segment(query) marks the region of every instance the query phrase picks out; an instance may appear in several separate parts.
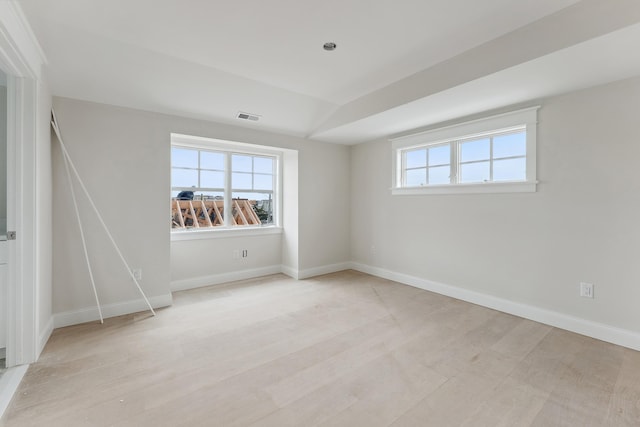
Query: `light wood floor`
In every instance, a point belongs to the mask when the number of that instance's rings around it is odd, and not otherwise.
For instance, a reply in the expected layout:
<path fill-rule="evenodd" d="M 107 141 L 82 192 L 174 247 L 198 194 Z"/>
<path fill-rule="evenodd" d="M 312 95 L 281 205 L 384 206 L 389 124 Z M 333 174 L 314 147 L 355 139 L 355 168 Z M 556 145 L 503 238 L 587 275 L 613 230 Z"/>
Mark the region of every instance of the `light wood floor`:
<path fill-rule="evenodd" d="M 7 427 L 22 426 L 360 426 L 640 426 L 640 353 L 474 305 L 352 271 L 348 271 L 298 282 L 280 275 L 228 285 L 175 293 L 175 306 L 160 311 L 154 319 L 143 313 L 107 320 L 105 325 L 87 324 L 56 330 L 40 359 L 29 370 L 3 421 Z"/>

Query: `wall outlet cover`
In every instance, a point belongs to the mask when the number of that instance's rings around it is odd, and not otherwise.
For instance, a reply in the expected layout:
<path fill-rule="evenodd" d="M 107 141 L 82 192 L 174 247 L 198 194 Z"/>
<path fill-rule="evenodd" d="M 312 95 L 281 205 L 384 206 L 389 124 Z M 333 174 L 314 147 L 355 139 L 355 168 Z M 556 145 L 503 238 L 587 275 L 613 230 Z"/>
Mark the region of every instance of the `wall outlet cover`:
<path fill-rule="evenodd" d="M 594 285 L 590 283 L 582 282 L 580 284 L 580 295 L 581 297 L 590 298 L 594 298 Z"/>

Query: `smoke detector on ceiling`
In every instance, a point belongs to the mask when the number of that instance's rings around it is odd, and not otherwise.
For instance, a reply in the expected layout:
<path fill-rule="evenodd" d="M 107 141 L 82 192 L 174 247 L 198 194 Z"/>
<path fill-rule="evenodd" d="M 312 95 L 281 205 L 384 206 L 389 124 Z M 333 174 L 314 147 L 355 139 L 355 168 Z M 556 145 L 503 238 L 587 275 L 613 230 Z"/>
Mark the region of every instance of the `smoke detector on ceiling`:
<path fill-rule="evenodd" d="M 254 121 L 258 121 L 259 120 L 261 116 L 254 114 L 242 112 L 238 112 L 237 117 L 239 119 Z"/>

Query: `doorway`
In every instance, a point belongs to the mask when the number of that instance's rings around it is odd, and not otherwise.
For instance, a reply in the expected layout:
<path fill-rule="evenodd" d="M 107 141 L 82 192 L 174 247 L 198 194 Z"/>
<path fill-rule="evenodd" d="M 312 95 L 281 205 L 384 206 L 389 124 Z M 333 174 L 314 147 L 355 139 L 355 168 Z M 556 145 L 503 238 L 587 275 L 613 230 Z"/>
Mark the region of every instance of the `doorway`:
<path fill-rule="evenodd" d="M 0 375 L 6 367 L 6 354 L 7 332 L 8 327 L 7 322 L 7 274 L 8 264 L 7 225 L 7 118 L 7 75 L 0 69 Z"/>

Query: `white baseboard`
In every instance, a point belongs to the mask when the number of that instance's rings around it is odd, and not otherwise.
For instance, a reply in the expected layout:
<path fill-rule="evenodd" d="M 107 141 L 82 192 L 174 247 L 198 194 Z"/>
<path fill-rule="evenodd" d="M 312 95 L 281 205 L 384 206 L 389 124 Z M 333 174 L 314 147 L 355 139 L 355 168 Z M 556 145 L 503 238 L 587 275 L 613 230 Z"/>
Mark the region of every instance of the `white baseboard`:
<path fill-rule="evenodd" d="M 334 273 L 340 271 L 347 270 L 352 268 L 352 263 L 348 262 L 340 263 L 311 268 L 303 270 L 298 270 L 296 279 L 305 279 L 326 274 Z"/>
<path fill-rule="evenodd" d="M 36 356 L 36 361 L 37 361 L 52 333 L 54 328 L 54 316 L 52 315 L 46 325 L 43 331 L 41 331 L 39 338 Z"/>
<path fill-rule="evenodd" d="M 404 274 L 380 268 L 353 262 L 351 268 L 358 271 L 444 295 L 500 311 L 587 336 L 597 339 L 640 351 L 640 333 L 580 318 L 554 311 L 489 295 Z"/>
<path fill-rule="evenodd" d="M 173 281 L 171 282 L 170 287 L 172 291 L 179 291 L 242 280 L 250 279 L 273 274 L 282 273 L 297 280 L 345 270 L 351 268 L 351 262 L 332 264 L 303 270 L 299 270 L 285 265 L 274 265 L 265 267 L 218 274 Z"/>
<path fill-rule="evenodd" d="M 236 271 L 192 278 L 172 281 L 170 285 L 171 291 L 180 291 L 229 282 L 254 278 L 273 274 L 282 273 L 282 265 L 272 265 L 272 266 Z"/>
<path fill-rule="evenodd" d="M 0 377 L 0 421 L 3 416 L 22 380 L 28 369 L 29 365 L 21 365 L 7 369 Z M 1 420 L 0 425 L 2 425 Z"/>
<path fill-rule="evenodd" d="M 281 268 L 281 272 L 286 275 L 294 279 L 298 280 L 299 278 L 298 274 L 299 274 L 297 269 L 288 266 L 282 265 Z"/>
<path fill-rule="evenodd" d="M 58 328 L 78 324 L 99 320 L 99 312 L 96 306 L 54 314 L 53 327 Z M 102 313 L 104 318 L 108 318 L 128 314 L 144 311 L 148 310 L 148 306 L 142 298 L 139 299 L 126 301 L 118 303 L 102 305 Z M 148 298 L 151 305 L 154 309 L 172 305 L 172 296 L 169 292 L 169 294 L 151 297 Z"/>

